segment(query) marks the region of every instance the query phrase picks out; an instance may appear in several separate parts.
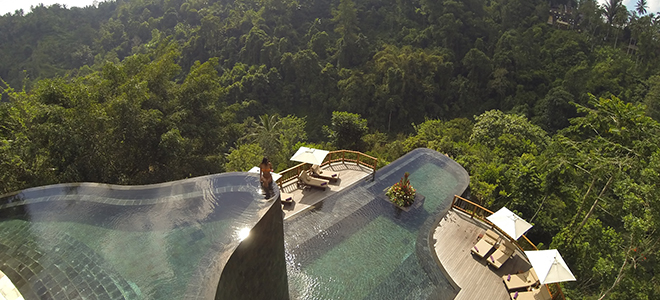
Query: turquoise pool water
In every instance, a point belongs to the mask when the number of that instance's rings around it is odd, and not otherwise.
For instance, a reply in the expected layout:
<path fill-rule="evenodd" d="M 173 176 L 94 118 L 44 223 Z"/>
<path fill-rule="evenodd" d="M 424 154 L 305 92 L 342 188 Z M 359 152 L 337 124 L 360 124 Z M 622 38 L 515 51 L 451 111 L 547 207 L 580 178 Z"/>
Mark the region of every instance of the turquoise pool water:
<path fill-rule="evenodd" d="M 240 243 L 239 231 L 252 226 L 272 203 L 273 199 L 265 199 L 260 190 L 257 176 L 234 173 L 208 176 L 153 186 L 132 187 L 91 184 L 57 185 L 26 190 L 14 195 L 0 198 L 0 269 L 7 274 L 27 299 L 206 299 L 215 294 L 221 269 L 217 267 L 220 258 Z"/>
<path fill-rule="evenodd" d="M 433 259 L 428 239 L 430 230 L 448 208 L 454 195 L 465 191 L 467 175 L 450 162 L 426 151 L 409 154 L 396 164 L 378 172 L 384 174 L 372 183 L 365 183 L 324 201 L 322 205 L 314 210 L 285 224 L 285 234 L 291 295 L 297 299 L 452 299 L 457 292 Z M 422 205 L 407 212 L 402 211 L 385 200 L 384 190 L 399 180 L 407 170 L 410 174 L 410 182 L 425 198 Z"/>
<path fill-rule="evenodd" d="M 13 195 L 0 196 L 0 269 L 9 277 L 26 299 L 212 299 L 218 286 L 220 271 L 240 242 L 240 232 L 255 225 L 267 210 L 280 213 L 272 198 L 263 199 L 257 176 L 234 173 L 227 173 L 149 186 L 126 187 L 97 184 L 65 184 L 28 189 Z M 458 290 L 435 261 L 430 232 L 450 206 L 452 196 L 464 192 L 470 179 L 465 170 L 449 158 L 429 149 L 417 149 L 378 171 L 375 181 L 361 183 L 327 198 L 314 209 L 285 222 L 285 251 L 291 299 L 452 299 Z M 409 211 L 402 211 L 385 199 L 384 190 L 399 180 L 406 172 L 411 172 L 410 181 L 425 200 L 416 202 Z M 281 244 L 280 240 L 268 247 L 270 253 Z M 240 263 L 254 262 L 259 260 L 250 259 Z M 268 228 L 281 228 L 279 223 Z"/>

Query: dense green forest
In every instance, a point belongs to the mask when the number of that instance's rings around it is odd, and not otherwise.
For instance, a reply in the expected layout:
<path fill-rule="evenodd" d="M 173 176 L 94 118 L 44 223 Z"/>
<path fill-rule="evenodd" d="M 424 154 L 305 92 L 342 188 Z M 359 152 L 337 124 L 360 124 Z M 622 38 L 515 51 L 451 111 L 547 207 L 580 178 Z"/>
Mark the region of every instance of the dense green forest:
<path fill-rule="evenodd" d="M 471 199 L 494 210 L 505 205 L 536 225 L 527 235 L 541 246 L 559 249 L 579 281 L 562 284 L 569 299 L 660 299 L 660 284 L 655 276 L 660 248 L 660 133 L 660 17 L 646 11 L 646 0 L 640 0 L 635 8 L 627 8 L 618 0 L 599 6 L 595 0 L 432 0 L 390 1 L 356 0 L 240 0 L 236 1 L 190 0 L 119 0 L 82 8 L 40 6 L 0 17 L 0 193 L 53 183 L 86 181 L 122 184 L 148 184 L 213 173 L 249 169 L 267 154 L 279 171 L 292 165 L 287 159 L 301 146 L 359 150 L 377 157 L 381 166 L 420 146 L 446 153 L 464 166 L 471 175 Z"/>

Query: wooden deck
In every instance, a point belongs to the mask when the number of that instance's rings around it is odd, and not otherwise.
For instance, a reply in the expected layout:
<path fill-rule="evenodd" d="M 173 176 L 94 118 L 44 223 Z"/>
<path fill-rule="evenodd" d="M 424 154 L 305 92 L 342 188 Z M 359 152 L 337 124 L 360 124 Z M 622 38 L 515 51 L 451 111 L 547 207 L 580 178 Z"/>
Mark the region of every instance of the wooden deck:
<path fill-rule="evenodd" d="M 512 273 L 523 272 L 530 268 L 529 263 L 524 259 L 524 255 L 518 249 L 509 261 L 505 262 L 499 270 L 492 267 L 483 259 L 479 259 L 471 254 L 470 249 L 477 241 L 478 235 L 484 233 L 489 227 L 485 224 L 459 211 L 450 210 L 440 222 L 433 235 L 435 240 L 435 250 L 442 265 L 448 274 L 461 289 L 455 300 L 489 299 L 496 300 L 509 300 L 510 297 L 502 280 L 502 276 Z"/>
<path fill-rule="evenodd" d="M 361 180 L 371 180 L 373 171 L 371 168 L 348 162 L 338 162 L 323 167 L 322 169 L 327 169 L 339 173 L 339 179 L 335 182 L 330 182 L 329 187 L 324 190 L 308 188 L 304 189 L 299 189 L 295 180 L 288 182 L 282 187 L 282 191 L 293 195 L 293 203 L 283 205 L 283 210 L 285 214 L 285 220 L 303 211 L 310 209 L 325 198 L 353 185 Z"/>

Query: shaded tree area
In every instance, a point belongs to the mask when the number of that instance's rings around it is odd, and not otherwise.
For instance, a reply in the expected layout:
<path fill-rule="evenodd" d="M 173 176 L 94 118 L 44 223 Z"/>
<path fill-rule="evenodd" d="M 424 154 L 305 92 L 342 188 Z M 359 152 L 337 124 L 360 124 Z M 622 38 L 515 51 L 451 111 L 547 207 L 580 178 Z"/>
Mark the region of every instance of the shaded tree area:
<path fill-rule="evenodd" d="M 67 81 L 60 79 L 40 80 L 32 92 L 17 92 L 7 88 L 4 92 L 10 98 L 0 106 L 3 163 L 8 168 L 3 170 L 3 193 L 23 187 L 56 182 L 73 182 L 88 181 L 127 184 L 153 183 L 224 171 L 224 153 L 244 134 L 239 116 L 252 105 L 248 102 L 228 104 L 216 100 L 226 92 L 219 84 L 219 76 L 216 70 L 217 59 L 195 64 L 182 82 L 175 82 L 174 77 L 180 73 L 180 68 L 173 60 L 180 55 L 176 45 L 166 40 L 158 44 L 154 50 L 157 56 L 144 54 L 132 56 L 117 64 L 108 62 L 99 71 Z"/>
<path fill-rule="evenodd" d="M 318 141 L 325 138 L 320 129 L 329 123 L 332 112 L 338 109 L 363 115 L 372 129 L 392 135 L 413 132 L 413 123 L 418 124 L 429 118 L 469 117 L 494 108 L 523 114 L 548 131 L 554 132 L 568 125 L 568 119 L 577 115 L 572 102 L 586 104 L 589 92 L 597 96 L 615 95 L 636 102 L 648 102 L 649 85 L 645 82 L 660 71 L 660 23 L 655 15 L 646 12 L 643 5 L 630 12 L 618 0 L 600 7 L 594 0 L 580 0 L 574 12 L 576 23 L 567 31 L 547 24 L 549 4 L 543 1 L 497 0 L 394 1 L 390 3 L 367 0 L 292 1 L 282 0 L 203 1 L 167 0 L 119 0 L 82 8 L 49 7 L 37 6 L 27 13 L 20 11 L 0 17 L 0 77 L 15 89 L 33 90 L 39 80 L 57 77 L 73 78 L 101 70 L 107 62 L 118 63 L 131 56 L 149 53 L 154 43 L 169 38 L 180 47 L 180 55 L 173 60 L 182 70 L 173 79 L 180 84 L 197 61 L 204 62 L 216 57 L 222 87 L 230 87 L 228 95 L 233 103 L 249 100 L 258 102 L 253 117 L 264 113 L 307 116 L 309 138 Z"/>

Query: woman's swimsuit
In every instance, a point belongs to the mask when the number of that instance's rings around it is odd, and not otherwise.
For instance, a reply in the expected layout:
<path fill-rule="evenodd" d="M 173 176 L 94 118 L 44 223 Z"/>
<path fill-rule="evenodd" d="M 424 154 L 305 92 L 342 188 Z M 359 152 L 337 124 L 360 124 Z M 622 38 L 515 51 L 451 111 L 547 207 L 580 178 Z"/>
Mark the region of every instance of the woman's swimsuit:
<path fill-rule="evenodd" d="M 260 166 L 261 170 L 262 174 L 263 174 L 264 178 L 271 179 L 272 177 L 270 173 L 273 170 L 269 167 L 265 167 L 267 168 L 261 167 Z"/>

